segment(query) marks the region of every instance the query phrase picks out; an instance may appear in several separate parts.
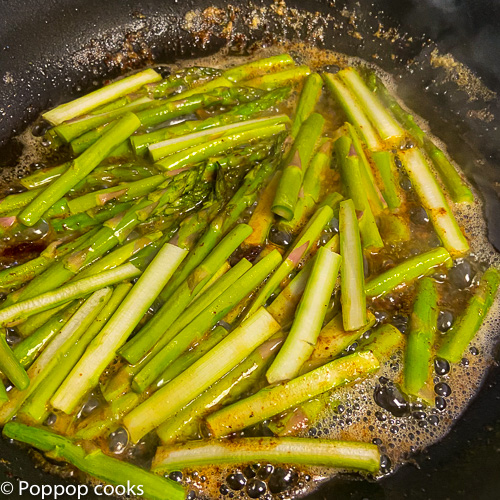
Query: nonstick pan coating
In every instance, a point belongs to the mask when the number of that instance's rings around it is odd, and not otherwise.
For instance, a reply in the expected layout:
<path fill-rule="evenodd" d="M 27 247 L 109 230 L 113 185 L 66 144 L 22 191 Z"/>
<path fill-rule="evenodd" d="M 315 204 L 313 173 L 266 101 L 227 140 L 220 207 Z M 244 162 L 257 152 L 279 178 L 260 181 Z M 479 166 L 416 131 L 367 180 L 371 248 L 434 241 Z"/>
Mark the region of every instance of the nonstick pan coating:
<path fill-rule="evenodd" d="M 379 0 L 372 2 L 297 0 L 273 5 L 268 2 L 249 3 L 240 1 L 204 0 L 189 1 L 171 0 L 128 1 L 114 0 L 1 0 L 0 5 L 0 166 L 7 167 L 15 162 L 20 147 L 11 138 L 35 118 L 41 110 L 92 89 L 93 84 L 149 63 L 170 63 L 178 59 L 212 53 L 227 45 L 237 52 L 249 51 L 256 40 L 269 44 L 294 38 L 372 61 L 396 76 L 402 98 L 431 123 L 433 132 L 445 141 L 450 152 L 485 198 L 490 241 L 500 249 L 500 168 L 498 98 L 472 100 L 457 82 L 449 79 L 443 68 L 433 67 L 429 62 L 430 53 L 436 48 L 443 54 L 449 53 L 472 69 L 492 91 L 500 91 L 500 2 L 496 0 L 469 2 L 465 0 Z M 395 473 L 374 484 L 347 476 L 337 477 L 310 495 L 309 499 L 458 499 L 473 496 L 477 500 L 496 498 L 500 487 L 500 371 L 492 366 L 481 391 L 447 437 Z M 60 484 L 69 480 L 51 476 L 36 467 L 26 450 L 1 440 L 0 482 L 14 477 L 27 480 L 32 484 Z M 208 16 L 192 30 L 185 30 L 185 14 L 195 9 L 202 14 L 212 4 L 221 9 L 216 23 Z M 257 30 L 247 30 L 249 15 L 256 7 L 267 7 L 263 22 Z M 473 118 L 474 111 L 485 109 L 494 117 L 488 122 Z M 393 36 L 380 36 L 379 23 Z M 232 20 L 233 30 L 228 34 L 222 27 Z M 354 18 L 342 14 L 344 8 L 357 14 Z M 294 18 L 289 8 L 299 9 L 300 16 Z M 362 35 L 362 39 L 352 37 L 354 31 Z"/>

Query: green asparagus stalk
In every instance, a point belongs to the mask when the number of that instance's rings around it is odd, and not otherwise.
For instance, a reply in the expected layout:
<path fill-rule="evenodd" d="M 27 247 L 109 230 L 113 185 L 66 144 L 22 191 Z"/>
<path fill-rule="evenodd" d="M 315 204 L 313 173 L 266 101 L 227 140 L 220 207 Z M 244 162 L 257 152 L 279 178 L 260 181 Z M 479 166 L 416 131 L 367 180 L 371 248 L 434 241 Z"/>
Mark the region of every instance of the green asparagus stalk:
<path fill-rule="evenodd" d="M 160 338 L 178 318 L 193 299 L 202 289 L 221 266 L 251 232 L 251 228 L 245 224 L 239 224 L 227 235 L 211 253 L 190 275 L 181 285 L 174 295 L 170 297 L 145 327 L 120 349 L 120 355 L 130 363 L 135 364 L 153 347 Z"/>
<path fill-rule="evenodd" d="M 387 208 L 387 203 L 379 189 L 377 184 L 370 164 L 364 151 L 362 143 L 354 126 L 347 122 L 344 124 L 352 141 L 352 145 L 359 160 L 359 169 L 365 192 L 370 205 L 370 207 L 375 215 L 379 214 L 381 210 Z"/>
<path fill-rule="evenodd" d="M 202 84 L 189 89 L 177 94 L 168 100 L 189 100 L 189 98 L 193 96 L 197 97 L 200 95 L 214 91 L 230 89 L 230 90 L 234 87 L 233 83 L 223 76 L 221 76 Z M 240 91 L 241 87 L 236 90 L 236 93 Z"/>
<path fill-rule="evenodd" d="M 133 442 L 137 442 L 143 436 L 174 415 L 182 408 L 244 359 L 258 346 L 269 338 L 280 329 L 279 324 L 262 307 L 256 314 L 244 322 L 211 350 L 180 375 L 157 391 L 148 399 L 123 418 L 123 422 L 129 433 Z"/>
<path fill-rule="evenodd" d="M 54 261 L 64 256 L 73 251 L 90 238 L 96 231 L 91 231 L 67 243 L 60 244 L 60 242 L 56 241 L 49 245 L 38 257 L 20 265 L 0 271 L 0 289 L 9 289 L 26 283 L 45 271 Z"/>
<path fill-rule="evenodd" d="M 368 78 L 371 85 L 402 126 L 412 135 L 419 147 L 423 147 L 431 159 L 434 165 L 454 202 L 474 202 L 474 197 L 470 189 L 455 168 L 449 161 L 443 152 L 427 137 L 425 133 L 416 123 L 412 115 L 402 108 L 397 101 L 389 92 L 380 79 L 372 72 Z"/>
<path fill-rule="evenodd" d="M 266 374 L 267 381 L 271 384 L 284 380 L 292 379 L 298 375 L 301 367 L 307 360 L 313 351 L 324 320 L 339 271 L 341 256 L 321 247 L 314 258 L 314 264 L 303 295 L 298 307 L 291 330 L 286 339 L 276 358 Z"/>
<path fill-rule="evenodd" d="M 211 386 L 204 392 L 176 414 L 157 428 L 157 433 L 164 445 L 191 439 L 199 435 L 203 417 L 217 408 L 232 403 L 244 394 L 254 393 L 261 384 L 266 371 L 283 341 L 278 331 L 278 333 L 258 347 L 244 360 Z"/>
<path fill-rule="evenodd" d="M 184 353 L 171 364 L 163 372 L 154 383 L 154 388 L 160 388 L 181 373 L 214 347 L 224 338 L 226 337 L 229 332 L 224 326 L 217 326 L 214 330 L 204 337 L 198 344 L 188 351 Z"/>
<path fill-rule="evenodd" d="M 303 177 L 311 160 L 316 143 L 322 132 L 324 122 L 324 118 L 319 113 L 314 113 L 302 124 L 289 154 L 287 158 L 273 204 L 272 211 L 278 215 L 289 221 L 293 218 L 296 205 L 300 189 L 302 185 Z"/>
<path fill-rule="evenodd" d="M 118 98 L 135 91 L 146 84 L 161 80 L 161 76 L 157 72 L 152 69 L 148 69 L 124 78 L 70 102 L 59 106 L 43 114 L 43 118 L 53 125 L 57 125 L 63 122 L 82 115 Z"/>
<path fill-rule="evenodd" d="M 480 328 L 495 298 L 500 282 L 500 274 L 498 270 L 494 268 L 489 268 L 483 275 L 478 286 L 468 304 L 463 314 L 446 334 L 445 338 L 438 351 L 437 355 L 453 363 L 458 363 L 462 358 L 463 353 Z"/>
<path fill-rule="evenodd" d="M 254 141 L 259 141 L 279 135 L 286 130 L 286 124 L 279 123 L 268 127 L 262 127 L 235 133 L 193 146 L 185 150 L 170 155 L 156 163 L 158 167 L 164 170 L 176 170 L 195 163 L 206 160 L 211 157 L 224 153 L 238 147 Z"/>
<path fill-rule="evenodd" d="M 144 269 L 132 258 L 136 256 L 144 249 L 150 248 L 152 244 L 157 242 L 160 243 L 164 239 L 161 232 L 155 232 L 132 241 L 120 247 L 101 258 L 78 274 L 78 278 L 81 279 L 99 274 L 102 272 L 115 268 L 131 259 L 132 264 L 142 270 Z M 166 232 L 165 239 L 169 239 L 170 233 Z"/>
<path fill-rule="evenodd" d="M 59 388 L 51 400 L 51 405 L 69 414 L 91 388 L 96 385 L 101 374 L 134 329 L 144 314 L 149 308 L 186 254 L 186 251 L 167 243 L 160 251 L 103 329 L 91 343 L 85 353 Z"/>
<path fill-rule="evenodd" d="M 5 214 L 7 215 L 12 212 L 16 212 L 20 209 L 24 207 L 28 204 L 40 193 L 41 189 L 34 189 L 11 195 L 7 196 L 0 201 L 0 214 Z"/>
<path fill-rule="evenodd" d="M 385 141 L 391 141 L 391 144 L 398 145 L 404 135 L 404 132 L 397 122 L 386 110 L 375 94 L 371 93 L 355 68 L 348 67 L 338 72 L 338 75 L 359 102 L 363 110 L 380 136 Z"/>
<path fill-rule="evenodd" d="M 43 349 L 52 339 L 60 331 L 81 305 L 79 301 L 73 301 L 62 310 L 57 313 L 31 335 L 22 341 L 14 347 L 13 351 L 16 358 L 25 369 L 28 368 Z"/>
<path fill-rule="evenodd" d="M 19 216 L 19 220 L 26 225 L 30 226 L 34 225 L 51 206 L 94 169 L 115 147 L 129 136 L 137 129 L 140 124 L 136 116 L 132 114 L 125 114 L 112 128 L 103 135 L 101 139 L 94 144 L 81 155 L 73 161 L 67 171 L 53 182 L 46 188 L 23 210 Z"/>
<path fill-rule="evenodd" d="M 151 133 L 135 135 L 130 138 L 130 142 L 136 154 L 140 156 L 146 153 L 150 145 L 166 140 L 192 133 L 234 123 L 245 120 L 261 111 L 266 110 L 275 105 L 287 97 L 290 91 L 289 87 L 274 90 L 253 101 L 237 105 L 227 112 L 212 116 L 203 120 L 189 120 L 176 125 L 164 127 Z"/>
<path fill-rule="evenodd" d="M 325 361 L 333 359 L 339 355 L 349 346 L 355 342 L 366 332 L 376 324 L 376 317 L 369 311 L 367 311 L 367 315 L 368 323 L 358 330 L 352 331 L 346 331 L 343 326 L 342 314 L 337 314 L 322 328 L 313 351 L 308 361 L 304 366 L 304 372 L 323 364 Z"/>
<path fill-rule="evenodd" d="M 148 149 L 152 159 L 156 161 L 183 150 L 189 149 L 202 143 L 234 135 L 236 132 L 240 133 L 274 125 L 286 124 L 291 120 L 285 115 L 276 115 L 278 116 L 267 117 L 241 121 L 218 127 L 211 128 L 169 139 L 150 145 Z"/>
<path fill-rule="evenodd" d="M 406 347 L 404 362 L 404 380 L 403 384 L 406 393 L 417 397 L 421 397 L 421 390 L 429 379 L 432 374 L 432 349 L 436 339 L 436 330 L 438 311 L 438 295 L 435 283 L 431 278 L 424 278 L 419 281 L 417 291 L 410 322 L 410 327 Z"/>
<path fill-rule="evenodd" d="M 205 419 L 212 437 L 218 438 L 243 429 L 285 411 L 322 393 L 337 387 L 361 379 L 380 367 L 376 357 L 370 351 L 365 351 L 347 356 L 330 362 L 308 373 L 281 384 L 264 388 L 252 396 L 241 400 L 210 415 Z"/>
<path fill-rule="evenodd" d="M 399 286 L 409 284 L 415 279 L 433 272 L 435 267 L 443 265 L 449 268 L 452 266 L 452 260 L 448 251 L 444 248 L 438 247 L 422 254 L 410 258 L 402 262 L 391 269 L 377 276 L 366 283 L 365 290 L 368 297 L 377 297 L 385 295 Z"/>
<path fill-rule="evenodd" d="M 297 203 L 295 207 L 293 218 L 289 221 L 283 220 L 279 221 L 279 228 L 294 233 L 307 221 L 320 201 L 322 185 L 327 176 L 327 172 L 330 167 L 332 155 L 332 142 L 329 140 L 325 140 L 311 161 L 305 173 L 302 186 L 299 192 Z M 336 204 L 336 200 L 340 201 L 343 197 L 338 193 L 334 193 L 330 196 L 336 197 L 331 199 L 326 198 L 322 201 L 322 205 L 327 204 L 333 208 Z"/>
<path fill-rule="evenodd" d="M 260 59 L 231 68 L 227 69 L 221 74 L 231 82 L 237 82 L 254 78 L 272 73 L 294 65 L 294 62 L 290 55 L 285 54 L 278 55 Z"/>
<path fill-rule="evenodd" d="M 279 251 L 275 250 L 257 263 L 199 314 L 195 319 L 173 337 L 171 332 L 166 332 L 170 339 L 167 345 L 151 359 L 134 378 L 133 387 L 137 392 L 142 392 L 159 376 L 168 365 L 174 361 L 191 345 L 200 340 L 202 336 L 238 304 L 244 298 L 256 288 L 281 261 Z"/>
<path fill-rule="evenodd" d="M 113 427 L 115 428 L 118 421 L 140 403 L 141 398 L 137 393 L 129 392 L 115 399 L 103 408 L 100 412 L 91 414 L 79 424 L 74 436 L 75 440 L 90 440 L 95 439 L 110 431 Z"/>
<path fill-rule="evenodd" d="M 263 438 L 240 438 L 232 441 L 222 440 L 199 441 L 176 446 L 159 448 L 153 462 L 152 469 L 156 472 L 162 472 L 197 467 L 243 463 L 255 461 L 261 461 L 286 464 L 291 463 L 309 466 L 316 466 L 367 471 L 374 474 L 378 472 L 380 464 L 380 456 L 377 446 L 372 444 L 352 441 L 334 441 L 327 439 L 299 438 L 275 438 L 265 437 Z"/>
<path fill-rule="evenodd" d="M 278 161 L 274 158 L 256 166 L 246 174 L 245 178 L 241 186 L 229 201 L 224 208 L 211 222 L 209 226 L 194 248 L 190 253 L 184 264 L 162 292 L 160 297 L 164 302 L 175 292 L 180 285 L 199 264 L 203 261 L 222 238 L 233 226 L 243 211 L 243 210 L 252 205 L 257 197 L 261 187 L 267 178 L 273 171 Z"/>
<path fill-rule="evenodd" d="M 70 164 L 70 161 L 61 165 L 49 168 L 39 170 L 28 176 L 21 178 L 20 182 L 26 189 L 30 190 L 37 189 L 43 186 L 48 184 L 61 175 L 66 171 Z"/>
<path fill-rule="evenodd" d="M 285 287 L 267 308 L 268 312 L 284 327 L 290 324 L 294 317 L 296 309 L 304 291 L 314 263 L 314 259 L 309 259 L 302 269 L 296 275 Z M 339 234 L 332 237 L 323 247 L 332 252 L 338 253 L 339 249 Z"/>
<path fill-rule="evenodd" d="M 324 73 L 323 78 L 328 89 L 332 95 L 340 105 L 346 116 L 349 122 L 353 124 L 369 150 L 376 151 L 382 149 L 382 144 L 378 135 L 360 105 L 340 79 L 339 76 L 326 73 Z"/>
<path fill-rule="evenodd" d="M 188 68 L 184 68 L 170 75 L 159 83 L 151 84 L 146 85 L 148 89 L 152 90 L 153 96 L 156 98 L 162 97 L 171 93 L 176 89 L 185 87 L 190 88 L 199 85 L 215 78 L 221 76 L 222 72 L 218 69 L 207 67 L 190 67 Z"/>
<path fill-rule="evenodd" d="M 96 333 L 93 324 L 99 314 L 110 299 L 112 292 L 111 288 L 105 288 L 93 293 L 85 302 L 79 310 L 78 315 L 70 320 L 69 325 L 78 319 L 77 331 L 74 335 L 75 341 L 74 345 L 70 346 L 66 352 L 64 357 L 46 378 L 44 384 L 37 389 L 23 406 L 20 411 L 34 420 L 38 422 L 42 421 L 47 413 L 49 400 L 83 353 L 86 347 Z"/>
<path fill-rule="evenodd" d="M 152 500 L 162 500 L 166 498 L 173 500 L 180 500 L 185 498 L 185 493 L 182 486 L 172 481 L 146 471 L 128 463 L 105 455 L 99 449 L 87 454 L 82 447 L 73 443 L 70 439 L 47 431 L 43 429 L 32 427 L 16 422 L 10 422 L 3 428 L 3 434 L 8 438 L 26 443 L 42 451 L 51 453 L 51 455 L 63 459 L 89 475 L 113 485 L 123 485 L 125 477 L 140 495 Z"/>
<path fill-rule="evenodd" d="M 245 243 L 246 246 L 264 246 L 266 242 L 270 229 L 274 221 L 274 215 L 271 210 L 272 205 L 280 179 L 280 172 L 276 172 L 272 176 L 260 196 L 257 204 L 249 220 L 248 224 L 252 229 L 252 233 L 246 238 Z"/>
<path fill-rule="evenodd" d="M 0 310 L 0 324 L 4 325 L 33 315 L 84 296 L 102 288 L 119 282 L 125 279 L 129 279 L 138 276 L 141 272 L 136 267 L 131 264 L 125 264 L 114 269 L 104 272 L 97 276 L 93 276 L 79 280 L 64 286 L 55 291 L 50 291 L 28 300 L 24 300 Z"/>
<path fill-rule="evenodd" d="M 112 400 L 116 395 L 120 394 L 130 386 L 131 378 L 141 370 L 146 364 L 151 359 L 162 350 L 169 341 L 171 336 L 177 335 L 181 331 L 196 318 L 216 299 L 245 273 L 253 266 L 246 259 L 242 259 L 232 268 L 219 279 L 209 288 L 198 296 L 192 303 L 169 329 L 169 335 L 164 335 L 147 355 L 138 363 L 132 367 L 128 365 L 109 381 L 104 390 L 104 395 L 107 400 Z"/>
<path fill-rule="evenodd" d="M 368 339 L 361 340 L 358 347 L 359 351 L 369 351 L 382 363 L 387 361 L 397 349 L 399 349 L 403 346 L 405 337 L 403 335 L 395 326 L 388 324 L 383 324 L 373 331 Z"/>
<path fill-rule="evenodd" d="M 27 388 L 30 382 L 29 378 L 25 370 L 15 356 L 12 350 L 7 344 L 4 331 L 0 335 L 0 369 L 4 375 L 8 378 L 17 389 L 21 391 Z"/>
<path fill-rule="evenodd" d="M 377 168 L 383 183 L 382 193 L 387 204 L 390 209 L 396 209 L 400 207 L 403 195 L 395 178 L 395 168 L 393 155 L 387 151 L 380 151 L 378 152 L 373 152 L 371 156 Z"/>
<path fill-rule="evenodd" d="M 366 302 L 362 251 L 355 208 L 352 200 L 347 200 L 340 203 L 340 211 L 339 215 L 340 229 L 340 251 L 342 258 L 341 289 L 342 316 L 344 329 L 348 331 L 358 330 L 367 324 L 366 307 Z"/>
<path fill-rule="evenodd" d="M 407 221 L 402 215 L 394 213 L 383 213 L 379 215 L 378 224 L 382 239 L 385 243 L 390 245 L 408 241 L 411 239 L 411 229 Z"/>
<path fill-rule="evenodd" d="M 293 83 L 299 82 L 309 75 L 311 71 L 309 67 L 305 65 L 300 66 L 288 70 L 267 74 L 241 82 L 241 84 L 246 86 L 270 91 L 276 88 Z"/>
<path fill-rule="evenodd" d="M 452 212 L 445 198 L 428 165 L 423 156 L 417 148 L 403 151 L 400 155 L 404 166 L 417 193 L 424 207 L 428 212 L 436 232 L 446 248 L 453 257 L 465 255 L 469 250 L 469 245 Z"/>
<path fill-rule="evenodd" d="M 290 134 L 294 139 L 296 137 L 302 124 L 314 111 L 314 109 L 321 95 L 323 83 L 322 79 L 318 73 L 311 73 L 305 80 L 296 108 L 294 119 Z"/>
<path fill-rule="evenodd" d="M 89 115 L 76 120 L 63 123 L 54 128 L 58 138 L 67 143 L 69 143 L 80 137 L 82 137 L 82 142 L 87 145 L 87 148 L 94 143 L 115 124 L 118 119 L 129 113 L 136 113 L 150 107 L 158 107 L 161 103 L 144 96 L 122 108 L 95 115 Z M 97 127 L 102 127 L 99 132 L 95 132 L 91 134 L 95 140 L 88 140 L 90 136 L 82 136 L 91 131 L 97 130 Z M 113 154 L 115 149 L 123 147 L 119 142 L 106 156 Z M 111 125 L 108 127 L 103 127 L 103 125 Z"/>
<path fill-rule="evenodd" d="M 165 175 L 157 175 L 129 183 L 125 183 L 109 188 L 92 192 L 72 199 L 67 202 L 69 212 L 73 215 L 87 211 L 99 206 L 104 205 L 110 201 L 115 200 L 122 202 L 126 202 L 145 195 L 149 193 L 166 181 Z"/>
<path fill-rule="evenodd" d="M 295 240 L 292 248 L 286 253 L 281 265 L 270 278 L 261 289 L 252 303 L 252 305 L 248 312 L 246 317 L 248 317 L 256 311 L 261 305 L 265 304 L 269 297 L 288 275 L 310 251 L 313 245 L 317 240 L 326 224 L 330 221 L 333 216 L 333 211 L 329 206 L 325 206 L 318 209 L 307 225 Z"/>
<path fill-rule="evenodd" d="M 359 160 L 355 153 L 351 140 L 347 136 L 342 136 L 336 141 L 335 145 L 337 161 L 340 166 L 343 183 L 346 190 L 354 205 L 355 209 L 362 213 L 359 223 L 359 228 L 362 238 L 363 246 L 367 251 L 378 250 L 384 246 L 372 211 L 361 179 L 361 175 L 359 165 Z"/>
<path fill-rule="evenodd" d="M 21 323 L 16 326 L 16 330 L 19 335 L 24 338 L 30 337 L 35 332 L 49 321 L 53 316 L 61 311 L 67 307 L 67 304 L 63 304 L 56 307 L 36 314 L 31 316 Z"/>

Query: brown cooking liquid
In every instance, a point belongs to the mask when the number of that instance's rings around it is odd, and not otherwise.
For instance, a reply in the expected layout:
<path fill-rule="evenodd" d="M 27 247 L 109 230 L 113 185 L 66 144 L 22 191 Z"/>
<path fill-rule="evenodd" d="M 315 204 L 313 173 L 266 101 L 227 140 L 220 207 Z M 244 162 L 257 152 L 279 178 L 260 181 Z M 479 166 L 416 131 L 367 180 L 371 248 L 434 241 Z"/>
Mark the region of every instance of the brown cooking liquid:
<path fill-rule="evenodd" d="M 384 456 L 382 473 L 392 472 L 415 452 L 423 449 L 442 438 L 461 414 L 479 388 L 486 371 L 492 361 L 492 354 L 500 324 L 500 307 L 497 299 L 478 334 L 474 339 L 460 364 L 447 367 L 438 364 L 434 378 L 436 406 L 397 404 L 397 386 L 401 380 L 402 353 L 397 351 L 379 372 L 359 383 L 332 391 L 332 404 L 315 423 L 300 431 L 298 435 L 347 440 L 358 440 L 377 443 Z M 261 486 L 268 495 L 275 494 L 277 498 L 295 497 L 314 490 L 319 483 L 339 473 L 328 469 L 297 467 L 292 464 L 274 469 L 263 464 L 243 464 L 239 467 L 206 467 L 172 475 L 181 481 L 200 498 L 220 498 L 247 497 L 249 490 L 254 498 Z M 368 256 L 368 278 L 411 255 L 421 253 L 439 244 L 430 222 L 423 221 L 418 200 L 411 188 L 406 193 L 405 218 L 411 213 L 412 239 L 403 245 L 387 246 L 377 254 Z M 488 242 L 481 199 L 477 195 L 475 203 L 469 206 L 451 204 L 460 225 L 465 228 L 472 251 L 466 259 L 461 271 L 469 269 L 471 276 L 480 275 L 488 265 L 499 265 L 499 256 Z M 389 88 L 395 91 L 390 77 L 370 64 L 334 52 L 308 48 L 301 44 L 291 44 L 263 49 L 253 54 L 251 60 L 288 51 L 300 64 L 308 64 L 313 70 L 332 71 L 333 66 L 342 67 L 361 63 L 375 70 Z M 414 286 L 409 286 L 378 300 L 369 300 L 367 304 L 381 322 L 390 322 L 405 331 L 413 300 Z M 477 282 L 475 279 L 464 291 L 457 288 L 457 280 L 464 279 L 459 274 L 452 279 L 441 268 L 435 274 L 440 294 L 441 323 L 445 323 L 449 317 L 455 318 L 461 313 Z M 6 193 L 16 180 L 31 171 L 34 163 L 58 164 L 46 157 L 46 147 L 28 130 L 19 137 L 24 146 L 24 153 L 17 166 L 4 171 L 2 178 Z M 50 242 L 51 234 L 43 234 L 36 243 L 25 245 L 22 236 L 4 240 L 0 245 L 2 252 L 0 266 L 7 267 L 31 258 Z M 209 66 L 221 68 L 248 62 L 249 58 L 235 57 L 222 52 L 216 55 L 171 66 L 173 70 L 186 66 Z M 139 445 L 147 451 L 129 445 L 119 454 L 109 452 L 108 435 L 97 442 L 105 452 L 117 457 L 142 463 L 131 457 L 143 456 L 150 458 L 157 443 L 154 438 Z M 329 136 L 342 124 L 342 117 L 327 92 L 323 93 L 318 109 L 324 112 Z M 333 169 L 324 191 L 336 191 L 339 186 L 339 175 Z M 265 423 L 241 434 L 256 436 L 268 430 Z M 292 114 L 296 93 L 291 100 L 280 107 L 280 111 Z M 64 418 L 59 418 L 55 429 L 65 427 Z M 408 179 L 401 173 L 400 183 L 408 185 Z M 420 121 L 421 128 L 427 129 L 426 124 Z M 250 216 L 250 209 L 243 220 Z"/>

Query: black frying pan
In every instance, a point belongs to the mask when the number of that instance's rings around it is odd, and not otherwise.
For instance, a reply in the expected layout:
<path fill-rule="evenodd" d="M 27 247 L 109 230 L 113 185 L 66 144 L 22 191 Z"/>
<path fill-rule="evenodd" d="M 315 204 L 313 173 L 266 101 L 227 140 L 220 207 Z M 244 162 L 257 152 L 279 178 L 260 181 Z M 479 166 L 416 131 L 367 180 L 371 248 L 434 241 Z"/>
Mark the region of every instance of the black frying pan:
<path fill-rule="evenodd" d="M 269 44 L 298 37 L 310 43 L 374 61 L 398 77 L 401 97 L 431 123 L 433 131 L 447 143 L 450 151 L 485 198 L 490 241 L 500 249 L 500 184 L 499 118 L 487 123 L 471 117 L 471 113 L 485 108 L 498 116 L 498 101 L 468 100 L 468 96 L 454 81 L 447 81 L 445 70 L 429 65 L 429 54 L 437 46 L 442 53 L 450 52 L 479 75 L 490 89 L 500 92 L 500 0 L 392 0 L 358 1 L 288 0 L 287 6 L 310 12 L 319 12 L 323 17 L 307 16 L 298 22 L 270 10 L 257 30 L 247 30 L 248 13 L 255 7 L 244 1 L 231 0 L 232 7 L 222 0 L 126 0 L 0 0 L 0 166 L 14 164 L 20 146 L 11 139 L 44 109 L 92 89 L 93 84 L 149 62 L 168 62 L 212 53 L 227 45 L 237 53 L 250 52 L 256 40 Z M 309 498 L 363 499 L 456 499 L 473 497 L 477 500 L 497 498 L 500 484 L 500 371 L 492 367 L 479 394 L 447 437 L 392 475 L 374 484 L 344 475 L 324 485 Z M 25 479 L 31 484 L 61 484 L 67 480 L 51 476 L 34 466 L 35 460 L 25 450 L 0 440 L 0 457 L 8 462 L 0 464 L 0 482 L 13 478 Z M 182 22 L 187 11 L 202 10 L 211 5 L 221 7 L 221 16 L 197 25 L 195 32 L 184 30 Z M 385 28 L 396 27 L 400 36 L 383 38 L 373 36 L 380 20 Z M 341 12 L 345 6 L 358 14 L 355 28 Z M 231 17 L 234 29 L 228 38 L 222 30 Z M 352 37 L 352 31 L 360 32 L 362 39 Z M 270 5 L 264 1 L 257 6 Z"/>

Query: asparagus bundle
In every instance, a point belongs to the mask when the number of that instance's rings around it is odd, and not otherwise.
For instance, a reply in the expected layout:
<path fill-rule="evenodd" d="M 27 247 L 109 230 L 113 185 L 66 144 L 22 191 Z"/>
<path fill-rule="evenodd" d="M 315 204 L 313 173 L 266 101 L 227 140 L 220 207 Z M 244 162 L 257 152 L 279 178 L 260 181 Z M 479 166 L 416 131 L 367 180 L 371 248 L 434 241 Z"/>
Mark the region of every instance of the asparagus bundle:
<path fill-rule="evenodd" d="M 0 232 L 6 246 L 47 225 L 39 256 L 0 270 L 0 289 L 7 295 L 0 308 L 0 326 L 14 329 L 24 339 L 12 349 L 7 332 L 0 332 L 0 367 L 3 381 L 13 383 L 9 391 L 0 383 L 0 419 L 6 436 L 28 443 L 100 479 L 118 485 L 124 476 L 142 487 L 149 498 L 182 497 L 182 489 L 156 474 L 180 468 L 263 460 L 377 472 L 381 456 L 372 444 L 299 438 L 236 438 L 229 443 L 218 439 L 272 418 L 269 428 L 279 435 L 291 435 L 318 420 L 336 396 L 333 389 L 369 377 L 404 345 L 402 333 L 390 324 L 378 324 L 374 314 L 399 294 L 408 304 L 416 290 L 403 367 L 404 391 L 432 405 L 427 390 L 432 354 L 457 363 L 491 307 L 500 281 L 497 269 L 488 269 L 473 292 L 466 309 L 440 343 L 435 341 L 438 287 L 429 274 L 446 269 L 469 251 L 468 243 L 441 188 L 419 148 L 394 152 L 410 135 L 428 155 L 453 201 L 472 201 L 471 192 L 449 162 L 377 79 L 371 76 L 366 84 L 354 68 L 344 68 L 336 75 L 314 73 L 308 66 L 297 66 L 287 53 L 225 69 L 191 66 L 162 79 L 153 69 L 139 72 L 46 113 L 49 142 L 66 142 L 71 156 L 19 180 L 24 190 L 0 200 Z M 126 430 L 133 446 L 151 432 L 161 439 L 150 473 L 92 450 L 119 426 Z M 418 202 L 427 210 L 442 246 L 428 245 L 409 213 Z M 83 419 L 85 398 L 101 390 L 106 403 Z M 56 435 L 35 427 L 53 411 L 63 419 Z M 398 155 L 417 195 L 405 194 L 399 184 Z M 323 81 L 334 99 L 321 98 Z M 213 439 L 190 442 L 207 434 Z M 416 239 L 417 253 L 407 245 Z"/>

